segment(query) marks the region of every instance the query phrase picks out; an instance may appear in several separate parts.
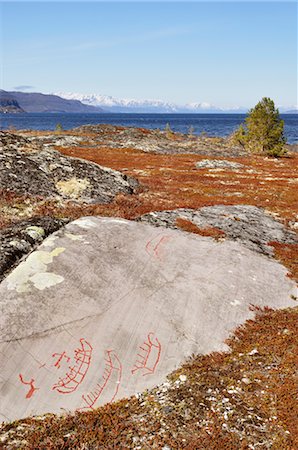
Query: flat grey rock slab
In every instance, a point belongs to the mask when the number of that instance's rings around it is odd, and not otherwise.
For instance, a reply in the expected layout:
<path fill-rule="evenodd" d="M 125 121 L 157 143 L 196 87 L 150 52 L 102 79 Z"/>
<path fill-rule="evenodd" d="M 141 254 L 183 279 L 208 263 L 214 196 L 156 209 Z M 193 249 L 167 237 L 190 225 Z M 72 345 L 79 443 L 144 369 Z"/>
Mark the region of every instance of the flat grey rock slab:
<path fill-rule="evenodd" d="M 250 311 L 250 304 L 280 308 L 295 306 L 292 296 L 297 296 L 297 286 L 286 276 L 287 270 L 277 262 L 254 252 L 235 242 L 227 241 L 218 243 L 211 239 L 194 235 L 178 230 L 158 229 L 152 225 L 111 218 L 80 218 L 50 236 L 0 284 L 0 296 L 1 314 L 0 319 L 1 339 L 0 418 L 6 421 L 48 412 L 59 413 L 78 410 L 87 411 L 102 404 L 126 397 L 163 382 L 168 374 L 194 353 L 205 353 L 229 349 L 224 342 L 232 330 L 254 314 Z"/>

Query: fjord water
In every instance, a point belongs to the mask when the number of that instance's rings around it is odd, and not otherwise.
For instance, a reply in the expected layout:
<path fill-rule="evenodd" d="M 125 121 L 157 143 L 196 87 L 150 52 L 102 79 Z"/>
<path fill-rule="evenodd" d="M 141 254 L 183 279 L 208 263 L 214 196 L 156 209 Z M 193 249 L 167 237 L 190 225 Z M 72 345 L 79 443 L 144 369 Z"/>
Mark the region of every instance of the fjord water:
<path fill-rule="evenodd" d="M 62 128 L 66 130 L 83 125 L 90 124 L 107 124 L 155 129 L 163 130 L 168 123 L 172 130 L 177 132 L 188 133 L 192 126 L 194 135 L 204 132 L 211 136 L 228 136 L 245 120 L 246 114 L 158 114 L 148 113 L 144 114 L 118 113 L 82 114 L 58 113 L 27 113 L 25 114 L 4 114 L 0 116 L 0 129 L 14 129 L 55 130 L 57 124 L 61 124 Z M 285 133 L 288 143 L 298 143 L 298 114 L 282 114 L 281 117 L 285 123 Z"/>

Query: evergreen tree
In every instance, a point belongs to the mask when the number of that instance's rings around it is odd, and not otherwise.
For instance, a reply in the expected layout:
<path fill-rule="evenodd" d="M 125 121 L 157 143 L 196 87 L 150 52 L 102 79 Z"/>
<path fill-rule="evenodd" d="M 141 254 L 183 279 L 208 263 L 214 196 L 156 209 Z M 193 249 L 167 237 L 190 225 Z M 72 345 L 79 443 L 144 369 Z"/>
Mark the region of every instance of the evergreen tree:
<path fill-rule="evenodd" d="M 167 132 L 172 132 L 171 128 L 169 123 L 166 123 L 165 130 Z"/>
<path fill-rule="evenodd" d="M 264 97 L 256 106 L 249 111 L 248 116 L 245 121 L 245 128 L 242 124 L 235 133 L 235 139 L 249 151 L 259 153 L 264 153 L 270 156 L 280 156 L 286 153 L 285 145 L 286 141 L 284 134 L 284 121 L 280 119 L 279 112 L 275 107 L 274 102 L 270 98 Z"/>
<path fill-rule="evenodd" d="M 192 137 L 193 137 L 194 132 L 195 130 L 193 126 L 190 126 L 188 132 L 189 136 Z"/>
<path fill-rule="evenodd" d="M 242 123 L 237 130 L 233 133 L 232 138 L 232 142 L 237 145 L 238 144 L 239 146 L 239 144 L 243 147 L 245 147 L 246 139 L 246 131 Z"/>

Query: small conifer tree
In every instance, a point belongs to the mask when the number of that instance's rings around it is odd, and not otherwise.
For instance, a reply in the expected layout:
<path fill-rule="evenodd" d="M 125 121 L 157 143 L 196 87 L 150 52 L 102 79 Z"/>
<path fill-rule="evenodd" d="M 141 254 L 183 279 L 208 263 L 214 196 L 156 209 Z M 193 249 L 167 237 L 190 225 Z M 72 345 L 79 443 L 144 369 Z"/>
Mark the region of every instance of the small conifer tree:
<path fill-rule="evenodd" d="M 248 116 L 245 121 L 245 126 L 241 125 L 234 134 L 234 140 L 243 146 L 249 151 L 257 153 L 264 153 L 270 156 L 282 156 L 286 151 L 285 146 L 286 140 L 284 136 L 284 121 L 280 119 L 279 112 L 275 107 L 274 102 L 270 98 L 264 97 L 256 106 L 249 111 Z"/>
<path fill-rule="evenodd" d="M 192 137 L 193 137 L 194 132 L 195 130 L 193 126 L 190 126 L 188 132 L 189 136 Z"/>
<path fill-rule="evenodd" d="M 232 142 L 236 144 L 236 145 L 240 145 L 245 148 L 246 132 L 244 127 L 242 123 L 234 133 L 233 132 L 232 138 Z"/>
<path fill-rule="evenodd" d="M 173 132 L 169 123 L 167 123 L 165 127 L 165 130 L 167 138 L 171 139 L 170 138 L 172 137 L 173 133 Z"/>

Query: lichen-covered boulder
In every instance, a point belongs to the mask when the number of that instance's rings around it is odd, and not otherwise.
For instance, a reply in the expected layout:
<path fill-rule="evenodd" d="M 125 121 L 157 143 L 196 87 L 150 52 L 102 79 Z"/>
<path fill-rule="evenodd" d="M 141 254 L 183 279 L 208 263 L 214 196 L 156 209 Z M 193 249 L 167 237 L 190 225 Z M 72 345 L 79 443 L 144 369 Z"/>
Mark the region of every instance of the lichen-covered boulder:
<path fill-rule="evenodd" d="M 115 170 L 97 165 L 97 164 L 76 158 L 67 157 L 52 149 L 45 147 L 41 144 L 31 144 L 29 140 L 20 136 L 2 132 L 0 136 L 0 190 L 9 190 L 18 195 L 31 195 L 90 203 L 110 203 L 118 193 L 131 194 L 137 191 L 139 184 L 136 180 Z"/>

